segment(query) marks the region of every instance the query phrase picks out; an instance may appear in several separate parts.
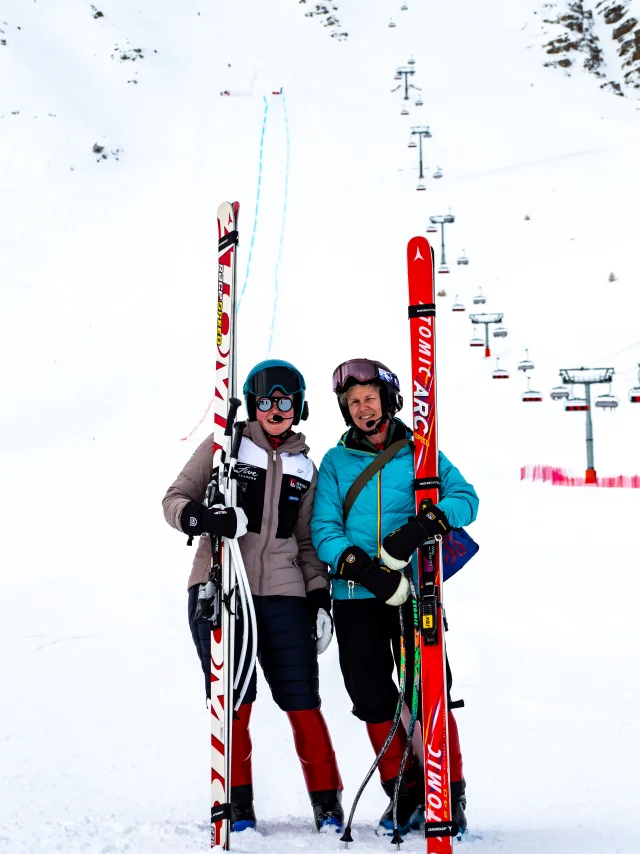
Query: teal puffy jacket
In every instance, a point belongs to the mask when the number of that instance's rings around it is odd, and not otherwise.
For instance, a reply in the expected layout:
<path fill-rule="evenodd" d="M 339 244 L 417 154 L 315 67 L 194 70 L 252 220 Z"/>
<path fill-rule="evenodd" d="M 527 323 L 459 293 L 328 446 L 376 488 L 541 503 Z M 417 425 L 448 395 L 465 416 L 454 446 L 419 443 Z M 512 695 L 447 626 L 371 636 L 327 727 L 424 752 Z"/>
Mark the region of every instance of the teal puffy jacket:
<path fill-rule="evenodd" d="M 414 472 L 413 445 L 408 445 L 399 451 L 365 486 L 358 496 L 344 524 L 343 519 L 343 505 L 347 492 L 357 477 L 371 462 L 377 453 L 373 448 L 369 451 L 360 443 L 354 441 L 354 432 L 352 428 L 341 437 L 337 445 L 325 454 L 320 467 L 311 526 L 312 541 L 320 559 L 331 566 L 331 571 L 335 572 L 339 556 L 350 546 L 357 545 L 374 558 L 379 557 L 381 542 L 385 536 L 407 521 L 409 516 L 415 515 Z M 441 481 L 441 496 L 438 506 L 445 514 L 451 527 L 463 527 L 476 519 L 479 501 L 473 486 L 466 481 L 456 467 L 440 451 L 439 456 L 439 474 Z M 356 585 L 350 594 L 348 583 L 342 580 L 332 580 L 332 595 L 333 599 L 360 598 L 373 598 L 373 594 L 360 585 Z M 394 421 L 393 441 L 413 434 L 397 417 Z M 417 565 L 414 557 L 414 579 L 417 584 Z"/>

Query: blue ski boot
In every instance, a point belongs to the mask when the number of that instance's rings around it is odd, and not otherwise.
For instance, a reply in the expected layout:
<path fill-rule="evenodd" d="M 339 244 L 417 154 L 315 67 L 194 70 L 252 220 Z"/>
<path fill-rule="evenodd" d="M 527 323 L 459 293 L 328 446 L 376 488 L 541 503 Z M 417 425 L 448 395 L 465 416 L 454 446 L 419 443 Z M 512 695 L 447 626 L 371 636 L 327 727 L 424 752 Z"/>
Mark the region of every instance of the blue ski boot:
<path fill-rule="evenodd" d="M 256 826 L 256 817 L 253 804 L 253 789 L 251 784 L 232 787 L 230 800 L 231 828 L 232 832 L 239 832 L 251 829 L 255 830 Z"/>
<path fill-rule="evenodd" d="M 327 832 L 331 831 L 342 832 L 344 821 L 344 814 L 341 802 L 341 792 L 334 790 L 327 790 L 323 791 L 310 792 L 309 795 L 313 809 L 316 826 L 319 832 Z"/>
<path fill-rule="evenodd" d="M 421 778 L 415 769 L 410 769 L 403 776 L 399 791 L 397 810 L 398 833 L 403 836 L 411 830 L 413 825 L 420 820 L 417 815 L 418 808 L 424 800 L 424 793 L 423 788 L 420 784 Z M 379 827 L 385 835 L 394 835 L 393 808 L 393 801 L 396 782 L 396 778 L 381 782 L 382 786 L 390 801 L 379 822 Z"/>
<path fill-rule="evenodd" d="M 457 837 L 460 839 L 467 830 L 467 821 L 465 813 L 466 805 L 466 782 L 464 778 L 460 781 L 456 781 L 451 783 L 452 820 L 458 825 L 458 830 Z"/>

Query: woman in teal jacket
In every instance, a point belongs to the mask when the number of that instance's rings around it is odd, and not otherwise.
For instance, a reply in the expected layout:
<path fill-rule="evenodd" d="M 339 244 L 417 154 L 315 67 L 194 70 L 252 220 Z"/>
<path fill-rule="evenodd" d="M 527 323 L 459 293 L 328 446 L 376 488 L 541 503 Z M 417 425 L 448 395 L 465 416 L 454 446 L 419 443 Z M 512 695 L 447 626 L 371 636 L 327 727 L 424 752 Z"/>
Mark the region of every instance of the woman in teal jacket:
<path fill-rule="evenodd" d="M 379 362 L 361 359 L 342 363 L 334 373 L 334 391 L 349 429 L 325 455 L 320 466 L 311 530 L 313 543 L 321 560 L 331 565 L 333 610 L 341 670 L 353 707 L 353 714 L 365 722 L 376 755 L 389 735 L 397 702 L 397 688 L 392 678 L 394 663 L 399 666 L 399 622 L 396 607 L 405 607 L 405 625 L 412 625 L 408 581 L 400 571 L 412 559 L 414 580 L 417 584 L 416 549 L 437 533 L 445 534 L 452 528 L 467 525 L 475 519 L 479 502 L 475 490 L 443 454 L 439 453 L 440 501 L 427 513 L 415 514 L 413 447 L 408 443 L 367 483 L 357 497 L 345 521 L 343 517 L 344 500 L 353 482 L 385 448 L 401 439 L 412 438 L 412 432 L 395 414 L 403 406 L 397 377 Z M 412 757 L 402 778 L 398 808 L 398 823 L 402 834 L 418 824 L 425 793 L 417 764 Z M 387 832 L 393 829 L 393 793 L 406 740 L 406 732 L 400 727 L 379 765 L 382 787 L 391 800 L 379 823 Z M 457 727 L 453 715 L 449 711 L 450 767 L 453 818 L 464 831 L 465 786 Z M 411 632 L 405 633 L 407 672 L 412 671 L 413 647 Z"/>

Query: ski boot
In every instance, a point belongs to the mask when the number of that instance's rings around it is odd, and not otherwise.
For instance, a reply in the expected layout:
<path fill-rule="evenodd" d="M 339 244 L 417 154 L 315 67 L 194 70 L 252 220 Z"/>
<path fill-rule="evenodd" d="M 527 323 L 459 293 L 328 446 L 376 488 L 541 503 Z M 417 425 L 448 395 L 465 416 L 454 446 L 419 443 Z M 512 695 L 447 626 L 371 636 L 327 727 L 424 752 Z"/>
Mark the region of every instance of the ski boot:
<path fill-rule="evenodd" d="M 341 802 L 341 792 L 336 790 L 327 790 L 323 791 L 310 792 L 309 795 L 313 810 L 315 823 L 319 832 L 326 832 L 333 830 L 340 832 L 343 830 L 344 814 Z"/>
<path fill-rule="evenodd" d="M 246 785 L 236 786 L 231 788 L 230 808 L 231 824 L 231 828 L 232 832 L 240 832 L 249 829 L 256 829 L 256 817 L 253 804 L 253 789 L 252 784 L 244 784 Z"/>
<path fill-rule="evenodd" d="M 402 836 L 409 832 L 414 825 L 419 825 L 419 810 L 424 800 L 424 792 L 419 780 L 419 775 L 415 769 L 410 769 L 403 776 L 399 791 L 397 810 L 397 818 L 398 832 Z M 379 821 L 379 827 L 385 835 L 394 835 L 393 806 L 396 778 L 381 782 L 382 786 L 390 801 Z"/>
<path fill-rule="evenodd" d="M 451 783 L 452 820 L 458 825 L 458 830 L 457 837 L 460 838 L 467 831 L 467 821 L 465 813 L 466 805 L 466 782 L 464 778 L 460 781 L 456 781 Z"/>

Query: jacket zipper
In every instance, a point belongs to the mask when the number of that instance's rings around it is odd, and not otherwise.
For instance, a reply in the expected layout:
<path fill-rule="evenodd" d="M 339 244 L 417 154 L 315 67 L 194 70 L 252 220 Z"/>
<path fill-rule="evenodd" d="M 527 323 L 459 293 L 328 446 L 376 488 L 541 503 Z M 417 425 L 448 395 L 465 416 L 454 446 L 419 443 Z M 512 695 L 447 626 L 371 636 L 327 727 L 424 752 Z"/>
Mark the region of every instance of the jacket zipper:
<path fill-rule="evenodd" d="M 260 595 L 264 595 L 263 591 L 264 587 L 264 555 L 267 547 L 270 541 L 273 515 L 273 500 L 274 496 L 277 470 L 277 454 L 275 450 L 272 450 L 272 459 L 274 464 L 274 468 L 270 493 L 269 508 L 269 513 L 267 527 L 267 535 L 262 549 L 260 555 L 260 576 L 259 585 Z"/>
<path fill-rule="evenodd" d="M 380 557 L 381 551 L 381 539 L 382 519 L 382 500 L 381 477 L 382 473 L 380 470 L 378 473 L 378 529 L 377 533 L 378 545 L 378 558 Z"/>

